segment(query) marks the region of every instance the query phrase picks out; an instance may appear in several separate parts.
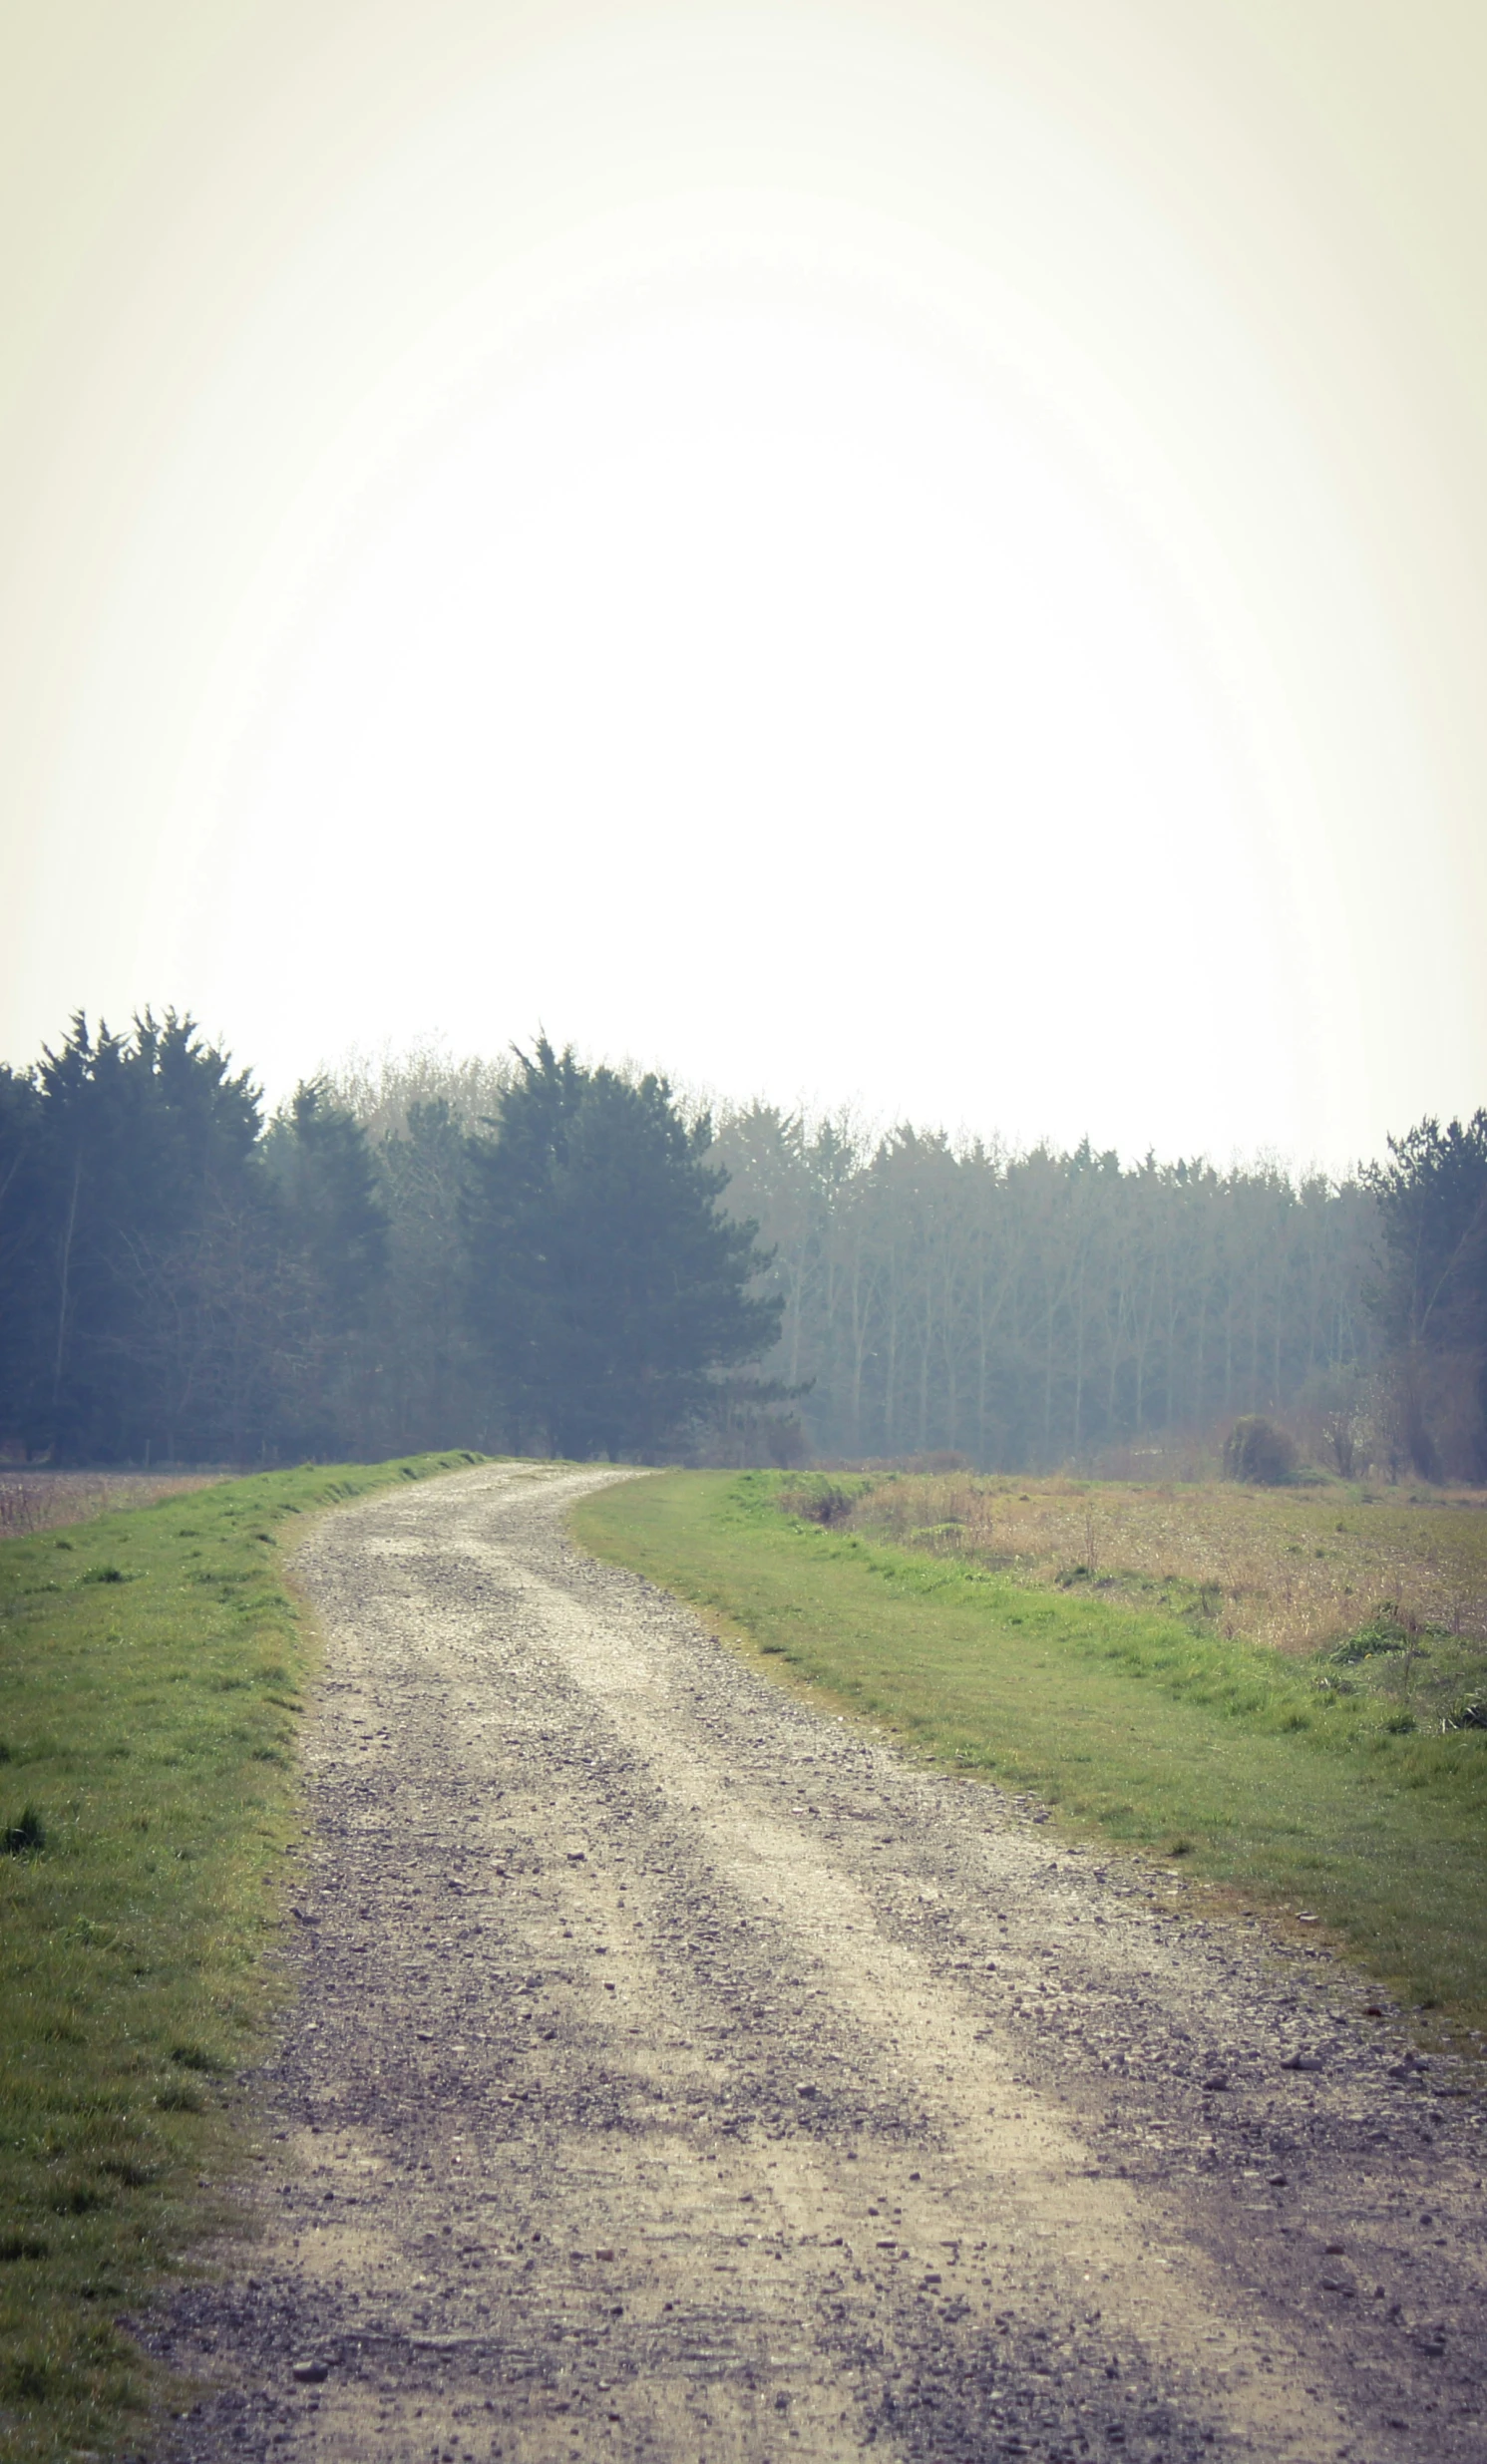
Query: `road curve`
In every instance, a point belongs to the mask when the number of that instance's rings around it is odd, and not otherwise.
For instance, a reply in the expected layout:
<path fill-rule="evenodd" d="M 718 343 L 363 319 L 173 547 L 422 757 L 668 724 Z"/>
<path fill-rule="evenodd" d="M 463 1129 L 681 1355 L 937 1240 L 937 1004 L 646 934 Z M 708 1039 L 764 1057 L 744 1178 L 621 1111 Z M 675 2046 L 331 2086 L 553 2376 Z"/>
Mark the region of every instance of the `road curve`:
<path fill-rule="evenodd" d="M 1440 2064 L 1420 2069 L 1346 1967 L 1248 1926 L 1187 1918 L 1182 1894 L 1132 1863 L 1065 1848 L 1023 1802 L 917 1770 L 890 1746 L 781 1692 L 652 1585 L 589 1561 L 564 1537 L 565 1510 L 610 1472 L 500 1465 L 363 1502 L 321 1523 L 296 1565 L 327 1634 L 327 1665 L 307 1733 L 312 1841 L 293 1942 L 297 1992 L 279 2056 L 261 2078 L 266 2156 L 248 2200 L 257 2240 L 217 2252 L 218 2275 L 183 2289 L 153 2340 L 209 2389 L 174 2435 L 182 2458 L 686 2460 L 1103 2458 L 1437 2464 L 1482 2457 L 1482 2149 L 1476 2109 Z"/>

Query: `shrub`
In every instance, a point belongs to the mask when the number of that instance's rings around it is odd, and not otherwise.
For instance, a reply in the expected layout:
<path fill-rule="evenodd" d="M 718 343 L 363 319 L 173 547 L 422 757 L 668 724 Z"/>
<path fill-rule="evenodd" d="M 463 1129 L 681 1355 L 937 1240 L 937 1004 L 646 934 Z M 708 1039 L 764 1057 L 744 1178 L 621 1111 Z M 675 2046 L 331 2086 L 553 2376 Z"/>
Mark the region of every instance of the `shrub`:
<path fill-rule="evenodd" d="M 1263 1415 L 1247 1415 L 1234 1422 L 1224 1443 L 1223 1464 L 1224 1478 L 1252 1485 L 1273 1486 L 1287 1485 L 1296 1478 L 1299 1466 L 1298 1447 L 1288 1432 Z"/>
<path fill-rule="evenodd" d="M 819 1475 L 780 1490 L 778 1501 L 781 1511 L 787 1515 L 828 1527 L 847 1522 L 857 1502 L 857 1491 Z"/>
<path fill-rule="evenodd" d="M 1335 1647 L 1328 1656 L 1336 1664 L 1349 1665 L 1378 1654 L 1420 1649 L 1421 1630 L 1417 1618 L 1397 1601 L 1384 1600 L 1375 1607 L 1366 1625 Z"/>

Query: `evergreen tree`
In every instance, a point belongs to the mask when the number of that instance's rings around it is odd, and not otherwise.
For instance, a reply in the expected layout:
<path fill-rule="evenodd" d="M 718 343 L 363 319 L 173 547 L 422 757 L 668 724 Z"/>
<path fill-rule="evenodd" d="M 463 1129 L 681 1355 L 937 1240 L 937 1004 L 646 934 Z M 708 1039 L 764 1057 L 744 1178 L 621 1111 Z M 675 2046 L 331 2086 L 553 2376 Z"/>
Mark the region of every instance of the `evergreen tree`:
<path fill-rule="evenodd" d="M 1378 1206 L 1384 1268 L 1374 1299 L 1390 1348 L 1400 1449 L 1420 1474 L 1434 1478 L 1443 1469 L 1487 1479 L 1487 1110 L 1478 1110 L 1466 1124 L 1426 1118 L 1400 1138 L 1388 1140 L 1390 1163 L 1370 1168 L 1365 1178 Z"/>
<path fill-rule="evenodd" d="M 388 1215 L 388 1274 L 377 1314 L 380 1381 L 377 1449 L 384 1454 L 457 1445 L 484 1446 L 491 1427 L 486 1378 L 472 1349 L 466 1318 L 466 1267 L 462 1205 L 467 1173 L 467 1138 L 445 1096 L 409 1102 L 401 1129 L 374 1149 L 381 1201 Z"/>
<path fill-rule="evenodd" d="M 22 1445 L 40 1422 L 45 1385 L 45 1328 L 48 1312 L 47 1207 L 41 1143 L 41 1100 L 33 1075 L 0 1067 L 0 1436 Z"/>
<path fill-rule="evenodd" d="M 746 1285 L 767 1262 L 754 1247 L 756 1226 L 727 1219 L 718 1208 L 727 1173 L 709 1163 L 710 1122 L 686 1125 L 664 1080 L 648 1075 L 636 1085 L 606 1067 L 589 1071 L 543 1039 L 530 1059 L 522 1054 L 494 1136 L 472 1141 L 466 1220 L 471 1261 L 470 1313 L 515 1443 L 545 1442 L 561 1455 L 652 1457 L 706 1404 L 717 1372 L 757 1359 L 777 1338 L 781 1304 L 748 1296 Z"/>
<path fill-rule="evenodd" d="M 298 1453 L 331 1454 L 357 1448 L 375 1416 L 379 1363 L 377 1347 L 357 1340 L 369 1327 L 373 1297 L 382 1282 L 387 1256 L 387 1218 L 378 1193 L 376 1168 L 363 1128 L 319 1080 L 300 1083 L 287 1110 L 276 1116 L 262 1145 L 263 1164 L 272 1196 L 278 1266 L 278 1321 L 282 1349 L 280 1446 Z"/>
<path fill-rule="evenodd" d="M 34 1323 L 20 1419 L 30 1445 L 54 1447 L 63 1457 L 104 1461 L 169 1446 L 197 1399 L 181 1390 L 182 1363 L 195 1349 L 184 1321 L 180 1262 L 220 1210 L 244 1205 L 259 1128 L 258 1097 L 245 1072 L 233 1077 L 225 1056 L 201 1039 L 192 1021 L 170 1010 L 159 1021 L 147 1009 L 124 1036 L 77 1016 L 60 1051 L 45 1050 L 23 1123 L 21 1181 L 25 1193 L 16 1235 L 26 1256 Z"/>

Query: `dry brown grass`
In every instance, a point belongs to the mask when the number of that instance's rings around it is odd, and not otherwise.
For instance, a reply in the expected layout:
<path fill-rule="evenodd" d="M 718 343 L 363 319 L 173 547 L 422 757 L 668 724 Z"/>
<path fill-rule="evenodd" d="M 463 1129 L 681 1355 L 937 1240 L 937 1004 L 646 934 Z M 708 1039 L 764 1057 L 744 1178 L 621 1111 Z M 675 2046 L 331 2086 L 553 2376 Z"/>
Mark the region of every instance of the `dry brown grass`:
<path fill-rule="evenodd" d="M 858 1500 L 850 1519 L 858 1528 L 998 1569 L 1034 1584 L 1091 1587 L 1149 1603 L 1154 1591 L 1181 1595 L 1222 1633 L 1300 1654 L 1322 1649 L 1357 1631 L 1380 1601 L 1393 1601 L 1420 1623 L 1487 1640 L 1487 1491 L 1427 1493 L 1327 1485 L 1266 1492 L 1217 1481 L 1191 1485 L 981 1477 L 962 1473 L 888 1476 Z"/>
<path fill-rule="evenodd" d="M 85 1521 L 120 1509 L 152 1506 L 171 1497 L 207 1486 L 227 1475 L 209 1470 L 167 1475 L 108 1471 L 56 1471 L 30 1467 L 0 1470 L 0 1538 L 24 1537 L 57 1527 Z"/>

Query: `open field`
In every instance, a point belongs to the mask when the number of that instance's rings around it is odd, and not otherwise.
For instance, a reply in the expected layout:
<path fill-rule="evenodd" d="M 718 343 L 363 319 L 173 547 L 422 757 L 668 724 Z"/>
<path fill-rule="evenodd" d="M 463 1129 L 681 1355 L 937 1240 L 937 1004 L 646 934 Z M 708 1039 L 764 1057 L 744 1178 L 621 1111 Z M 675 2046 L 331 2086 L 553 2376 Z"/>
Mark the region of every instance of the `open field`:
<path fill-rule="evenodd" d="M 67 1526 L 121 1510 L 148 1507 L 213 1484 L 229 1475 L 215 1468 L 161 1471 L 65 1470 L 31 1467 L 0 1468 L 0 1541 Z"/>
<path fill-rule="evenodd" d="M 1464 2030 L 1487 2024 L 1487 1916 L 1479 1886 L 1487 1813 L 1487 1727 L 1447 1728 L 1416 1706 L 1431 1650 L 1472 1659 L 1469 1638 L 1389 1636 L 1351 1660 L 1303 1658 L 1215 1630 L 1154 1578 L 1143 1605 L 1088 1584 L 1013 1580 L 938 1540 L 908 1546 L 780 1508 L 813 1501 L 799 1474 L 671 1474 L 584 1501 L 574 1522 L 581 1543 L 720 1614 L 786 1677 L 822 1690 L 942 1765 L 1036 1795 L 1070 1825 L 1182 1863 L 1180 1870 L 1328 1926 L 1401 1998 L 1446 2012 Z M 1046 1510 L 1042 1531 L 1082 1529 L 1086 1501 L 1075 1496 Z M 1233 1510 L 1265 1518 L 1272 1501 Z M 857 1512 L 881 1513 L 881 1490 Z M 1251 1541 L 1250 1570 L 1265 1556 Z"/>
<path fill-rule="evenodd" d="M 112 2444 L 151 2397 L 138 2351 L 113 2323 L 214 2212 L 205 2177 L 221 2183 L 241 2160 L 232 2078 L 260 2044 L 272 1997 L 263 1957 L 280 1921 L 285 1856 L 296 1838 L 298 1787 L 293 1746 L 314 1640 L 276 1570 L 280 1538 L 337 1501 L 474 1460 L 455 1455 L 373 1467 L 306 1469 L 233 1481 L 0 1545 L 0 2454 L 23 2459 Z"/>
<path fill-rule="evenodd" d="M 1149 1484 L 954 1475 L 898 1474 L 815 1485 L 842 1489 L 848 1527 L 1011 1575 L 1021 1583 L 1093 1589 L 1135 1605 L 1159 1604 L 1200 1616 L 1226 1639 L 1241 1638 L 1301 1654 L 1331 1646 L 1358 1630 L 1377 1603 L 1391 1600 L 1418 1622 L 1487 1646 L 1487 1492 L 1394 1490 L 1334 1482 L 1265 1490 L 1228 1482 Z"/>

